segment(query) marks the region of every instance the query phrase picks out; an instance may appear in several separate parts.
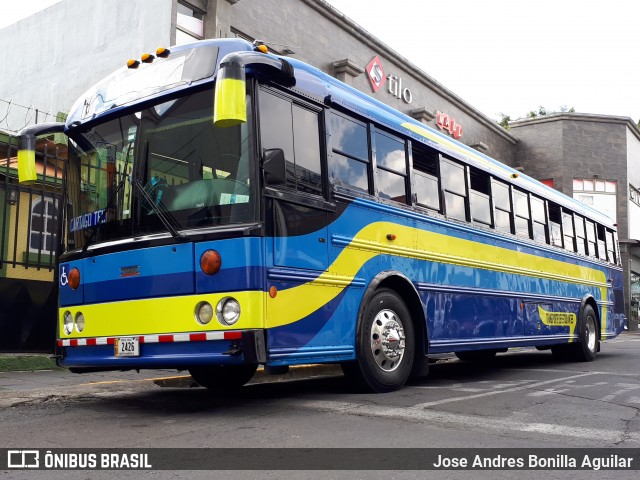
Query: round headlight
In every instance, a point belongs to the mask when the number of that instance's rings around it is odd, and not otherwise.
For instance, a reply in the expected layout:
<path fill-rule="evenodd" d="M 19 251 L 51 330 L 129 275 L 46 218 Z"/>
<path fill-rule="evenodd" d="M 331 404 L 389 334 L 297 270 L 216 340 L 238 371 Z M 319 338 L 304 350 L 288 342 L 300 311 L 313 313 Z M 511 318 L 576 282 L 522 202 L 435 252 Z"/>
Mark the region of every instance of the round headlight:
<path fill-rule="evenodd" d="M 68 335 L 72 334 L 74 322 L 72 314 L 68 311 L 67 310 L 64 314 L 63 318 L 64 328 L 64 332 Z"/>
<path fill-rule="evenodd" d="M 241 312 L 239 302 L 235 299 L 231 297 L 225 297 L 217 304 L 216 311 L 216 315 L 220 323 L 224 325 L 232 325 L 236 323 L 239 319 Z"/>
<path fill-rule="evenodd" d="M 79 311 L 76 315 L 75 320 L 76 330 L 80 333 L 84 330 L 85 326 L 85 319 L 84 315 L 80 312 Z"/>
<path fill-rule="evenodd" d="M 207 302 L 200 302 L 196 307 L 195 311 L 196 319 L 201 324 L 205 325 L 209 323 L 213 317 L 213 307 Z"/>

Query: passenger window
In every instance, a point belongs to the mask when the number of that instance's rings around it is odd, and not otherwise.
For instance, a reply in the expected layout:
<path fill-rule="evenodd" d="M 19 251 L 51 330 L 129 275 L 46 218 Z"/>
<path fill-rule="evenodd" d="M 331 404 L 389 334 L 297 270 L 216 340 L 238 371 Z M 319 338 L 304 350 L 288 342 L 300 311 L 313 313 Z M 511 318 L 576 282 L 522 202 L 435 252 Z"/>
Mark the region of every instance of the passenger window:
<path fill-rule="evenodd" d="M 575 235 L 573 221 L 573 216 L 571 212 L 563 211 L 562 214 L 562 224 L 564 239 L 564 248 L 570 251 L 576 251 L 575 240 Z"/>
<path fill-rule="evenodd" d="M 322 184 L 320 150 L 319 121 L 318 113 L 294 104 L 289 100 L 262 90 L 260 94 L 260 119 L 261 141 L 263 149 L 281 148 L 284 152 L 286 162 L 287 176 L 285 187 L 299 191 L 318 195 L 322 195 Z"/>
<path fill-rule="evenodd" d="M 440 192 L 438 176 L 438 156 L 437 152 L 419 144 L 413 144 L 412 149 L 415 200 L 417 204 L 440 212 Z"/>
<path fill-rule="evenodd" d="M 587 248 L 586 235 L 585 227 L 584 218 L 579 215 L 575 214 L 574 219 L 576 235 L 576 251 L 586 256 L 587 252 Z"/>
<path fill-rule="evenodd" d="M 483 224 L 490 227 L 492 226 L 492 221 L 490 195 L 490 177 L 487 173 L 470 166 L 471 206 L 472 221 Z"/>
<path fill-rule="evenodd" d="M 591 221 L 585 219 L 586 233 L 587 245 L 587 249 L 588 255 L 592 257 L 597 258 L 598 254 L 597 253 L 597 247 L 595 229 L 595 224 Z"/>
<path fill-rule="evenodd" d="M 403 203 L 407 203 L 406 189 L 406 174 L 407 166 L 404 142 L 388 134 L 376 131 L 374 135 L 374 143 L 376 151 L 376 165 L 377 185 L 378 195 L 382 198 L 386 198 Z"/>
<path fill-rule="evenodd" d="M 525 192 L 515 190 L 513 191 L 515 220 L 515 233 L 531 239 L 530 230 L 530 218 L 528 196 Z"/>
<path fill-rule="evenodd" d="M 552 202 L 548 202 L 549 224 L 549 236 L 550 244 L 554 246 L 562 248 L 563 246 L 563 238 L 562 215 L 560 206 Z M 573 248 L 572 246 L 568 248 Z"/>
<path fill-rule="evenodd" d="M 367 127 L 361 123 L 332 112 L 329 118 L 329 123 L 332 153 L 329 157 L 328 162 L 330 179 L 333 184 L 370 194 L 368 169 L 369 159 L 369 154 L 367 134 Z"/>
<path fill-rule="evenodd" d="M 466 183 L 465 166 L 446 159 L 441 158 L 440 166 L 441 170 L 441 175 L 442 187 L 444 192 L 445 208 L 446 216 L 465 221 L 467 220 L 466 207 Z"/>
<path fill-rule="evenodd" d="M 507 233 L 512 233 L 511 220 L 511 214 L 512 210 L 511 206 L 510 189 L 509 185 L 503 183 L 496 180 L 492 180 L 491 185 L 494 209 L 494 215 L 495 229 Z"/>
<path fill-rule="evenodd" d="M 617 262 L 617 258 L 615 254 L 615 249 L 614 236 L 612 231 L 608 230 L 606 232 L 606 240 L 607 260 L 610 262 L 616 264 Z"/>
<path fill-rule="evenodd" d="M 546 213 L 544 200 L 531 195 L 531 215 L 533 231 L 533 236 L 534 240 L 544 243 L 547 243 L 546 226 Z"/>
<path fill-rule="evenodd" d="M 605 227 L 596 223 L 597 238 L 598 248 L 598 258 L 605 260 L 608 260 L 607 255 L 607 251 L 605 241 Z"/>

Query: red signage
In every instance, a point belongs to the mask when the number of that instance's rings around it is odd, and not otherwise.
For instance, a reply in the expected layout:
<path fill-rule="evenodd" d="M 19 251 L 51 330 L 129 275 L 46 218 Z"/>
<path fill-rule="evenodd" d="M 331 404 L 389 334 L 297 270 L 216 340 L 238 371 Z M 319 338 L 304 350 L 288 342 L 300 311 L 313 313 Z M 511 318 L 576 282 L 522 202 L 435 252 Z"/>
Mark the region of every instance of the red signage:
<path fill-rule="evenodd" d="M 461 125 L 457 123 L 455 119 L 444 113 L 437 111 L 436 118 L 436 123 L 438 127 L 442 130 L 448 131 L 450 135 L 457 139 L 462 137 L 463 130 Z"/>
<path fill-rule="evenodd" d="M 372 87 L 374 94 L 383 86 L 387 79 L 384 73 L 381 62 L 378 56 L 375 56 L 372 60 L 366 67 L 366 71 Z"/>

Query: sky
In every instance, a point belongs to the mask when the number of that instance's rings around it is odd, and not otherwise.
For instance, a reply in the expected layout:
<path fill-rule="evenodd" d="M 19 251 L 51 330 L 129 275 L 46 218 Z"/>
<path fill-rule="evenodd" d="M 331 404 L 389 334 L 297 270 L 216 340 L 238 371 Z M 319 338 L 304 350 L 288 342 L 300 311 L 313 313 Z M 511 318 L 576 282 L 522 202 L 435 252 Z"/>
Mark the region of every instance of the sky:
<path fill-rule="evenodd" d="M 640 0 L 528 0 L 326 0 L 332 5 L 437 81 L 489 117 L 499 120 L 502 114 L 518 119 L 541 106 L 548 111 L 559 111 L 562 107 L 573 108 L 577 112 L 631 117 L 636 123 L 640 118 L 640 65 L 638 52 Z M 22 0 L 4 3 L 0 17 L 0 29 L 61 0 Z"/>

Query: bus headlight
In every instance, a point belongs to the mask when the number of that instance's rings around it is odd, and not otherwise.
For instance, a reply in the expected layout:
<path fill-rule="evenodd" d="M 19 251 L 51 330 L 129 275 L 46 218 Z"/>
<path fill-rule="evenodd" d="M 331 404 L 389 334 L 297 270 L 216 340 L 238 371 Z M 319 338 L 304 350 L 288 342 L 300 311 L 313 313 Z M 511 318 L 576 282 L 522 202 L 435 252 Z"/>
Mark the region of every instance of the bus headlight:
<path fill-rule="evenodd" d="M 207 302 L 200 302 L 196 307 L 195 313 L 197 321 L 202 324 L 205 325 L 209 323 L 213 317 L 213 307 Z"/>
<path fill-rule="evenodd" d="M 77 312 L 75 320 L 76 330 L 80 333 L 84 330 L 85 326 L 85 319 L 84 315 L 80 312 Z"/>
<path fill-rule="evenodd" d="M 216 309 L 216 315 L 218 320 L 221 324 L 230 326 L 236 323 L 239 319 L 241 311 L 239 302 L 235 299 L 231 297 L 225 297 L 218 302 Z"/>
<path fill-rule="evenodd" d="M 74 322 L 72 314 L 68 311 L 67 310 L 64 314 L 63 318 L 64 328 L 64 332 L 68 335 L 72 334 Z"/>

